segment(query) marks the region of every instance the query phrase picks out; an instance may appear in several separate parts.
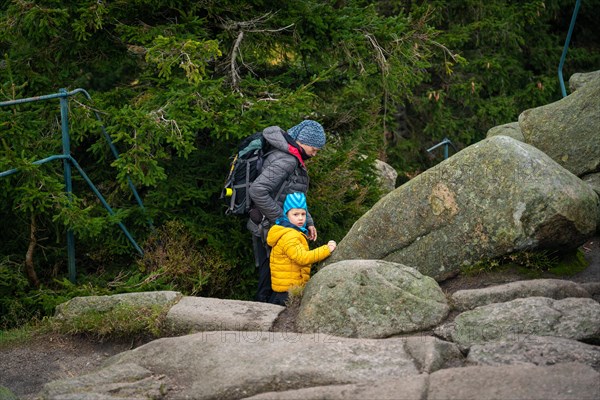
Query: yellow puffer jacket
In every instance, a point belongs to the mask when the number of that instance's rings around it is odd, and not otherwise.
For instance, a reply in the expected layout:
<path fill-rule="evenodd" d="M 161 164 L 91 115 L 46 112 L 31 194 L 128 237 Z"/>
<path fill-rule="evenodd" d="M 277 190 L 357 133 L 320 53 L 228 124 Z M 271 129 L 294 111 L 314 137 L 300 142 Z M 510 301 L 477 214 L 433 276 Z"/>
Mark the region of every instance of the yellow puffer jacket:
<path fill-rule="evenodd" d="M 309 250 L 307 239 L 305 235 L 296 229 L 285 227 L 278 225 L 274 225 L 269 231 L 267 237 L 267 244 L 272 247 L 270 257 L 271 285 L 274 292 L 286 292 L 292 286 L 300 286 L 305 284 L 309 280 L 310 276 L 311 265 L 320 261 L 328 257 L 331 253 L 327 245 L 324 245 L 313 250 Z"/>

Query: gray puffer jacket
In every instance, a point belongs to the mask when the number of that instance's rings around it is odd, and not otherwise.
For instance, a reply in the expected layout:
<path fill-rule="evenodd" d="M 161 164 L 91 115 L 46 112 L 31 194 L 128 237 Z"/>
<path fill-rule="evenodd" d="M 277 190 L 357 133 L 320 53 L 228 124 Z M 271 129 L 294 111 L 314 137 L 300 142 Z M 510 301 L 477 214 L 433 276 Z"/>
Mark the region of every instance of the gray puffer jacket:
<path fill-rule="evenodd" d="M 277 218 L 281 217 L 283 212 L 283 204 L 287 194 L 295 192 L 307 193 L 309 185 L 308 173 L 301 158 L 296 149 L 292 148 L 283 136 L 284 132 L 279 126 L 267 127 L 263 132 L 263 136 L 274 148 L 267 156 L 264 161 L 262 172 L 250 186 L 249 195 L 254 205 L 265 217 L 261 227 L 257 226 L 252 220 L 248 220 L 248 227 L 256 236 L 261 236 L 260 231 L 266 232 L 270 226 L 274 225 Z M 307 219 L 307 226 L 313 226 L 314 223 L 309 213 Z M 279 197 L 275 199 L 279 192 Z"/>

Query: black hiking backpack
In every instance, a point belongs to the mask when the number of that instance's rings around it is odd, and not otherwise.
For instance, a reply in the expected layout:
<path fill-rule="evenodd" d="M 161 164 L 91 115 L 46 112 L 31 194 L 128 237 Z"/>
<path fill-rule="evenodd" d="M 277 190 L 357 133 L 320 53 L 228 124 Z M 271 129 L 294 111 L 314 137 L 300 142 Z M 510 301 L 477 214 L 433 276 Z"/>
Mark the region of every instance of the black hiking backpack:
<path fill-rule="evenodd" d="M 251 207 L 251 200 L 249 197 L 249 189 L 250 185 L 262 171 L 263 163 L 265 157 L 270 151 L 271 146 L 264 138 L 261 132 L 257 132 L 241 141 L 238 146 L 238 150 L 231 163 L 230 169 L 221 194 L 221 198 L 225 201 L 227 208 L 224 214 L 247 215 Z"/>

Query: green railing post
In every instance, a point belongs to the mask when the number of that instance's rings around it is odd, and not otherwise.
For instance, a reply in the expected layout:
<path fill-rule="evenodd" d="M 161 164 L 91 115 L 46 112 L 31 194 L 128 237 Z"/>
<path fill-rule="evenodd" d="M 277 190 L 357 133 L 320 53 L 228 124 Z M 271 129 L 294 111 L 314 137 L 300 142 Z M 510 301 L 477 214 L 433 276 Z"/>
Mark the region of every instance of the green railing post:
<path fill-rule="evenodd" d="M 563 98 L 567 96 L 567 95 L 562 72 L 563 67 L 574 27 L 580 6 L 580 0 L 577 0 L 576 3 L 571 20 L 569 28 L 563 49 L 563 50 L 559 64 L 558 71 L 559 82 Z"/>
<path fill-rule="evenodd" d="M 71 164 L 69 160 L 70 156 L 70 142 L 68 116 L 68 98 L 67 90 L 63 88 L 59 90 L 60 96 L 61 123 L 62 137 L 63 156 L 66 156 L 63 160 L 65 185 L 65 190 L 70 201 L 72 197 L 72 177 Z M 68 272 L 69 274 L 69 280 L 74 283 L 76 282 L 75 249 L 75 242 L 73 230 L 70 227 L 67 231 Z"/>

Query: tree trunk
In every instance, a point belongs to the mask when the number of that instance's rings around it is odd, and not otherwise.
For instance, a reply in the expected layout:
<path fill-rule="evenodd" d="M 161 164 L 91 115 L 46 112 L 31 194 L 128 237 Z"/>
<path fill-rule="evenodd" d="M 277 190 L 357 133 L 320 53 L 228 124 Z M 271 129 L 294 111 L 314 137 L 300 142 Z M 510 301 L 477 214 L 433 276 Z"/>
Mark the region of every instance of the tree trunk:
<path fill-rule="evenodd" d="M 33 257 L 34 250 L 36 246 L 37 242 L 36 235 L 36 224 L 34 215 L 31 216 L 30 233 L 30 241 L 26 255 L 25 260 L 25 271 L 30 284 L 37 288 L 39 285 L 39 280 L 36 273 L 34 266 Z"/>

